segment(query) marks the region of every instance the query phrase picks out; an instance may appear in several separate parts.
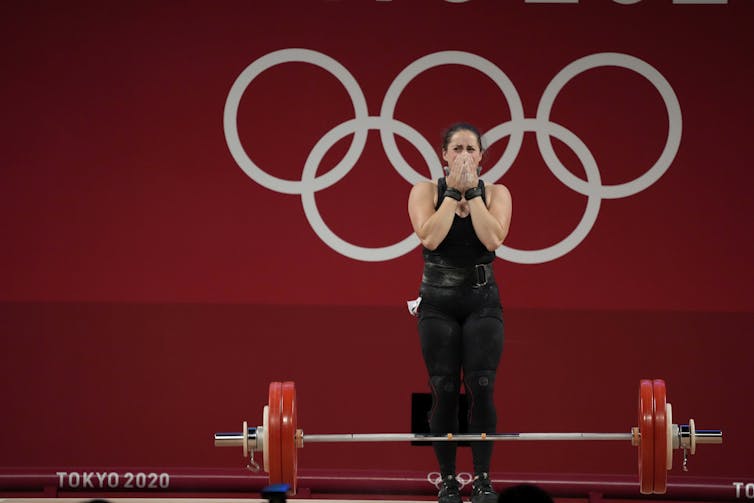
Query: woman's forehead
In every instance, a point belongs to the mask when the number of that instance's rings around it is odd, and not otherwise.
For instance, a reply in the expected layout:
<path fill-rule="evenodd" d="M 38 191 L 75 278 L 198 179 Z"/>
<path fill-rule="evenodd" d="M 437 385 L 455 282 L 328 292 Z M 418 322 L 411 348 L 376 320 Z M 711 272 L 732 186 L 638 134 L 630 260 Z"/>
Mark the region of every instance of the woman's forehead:
<path fill-rule="evenodd" d="M 476 147 L 478 144 L 478 140 L 476 136 L 473 132 L 466 130 L 460 130 L 453 134 L 450 140 L 450 145 L 463 145 L 472 144 Z"/>

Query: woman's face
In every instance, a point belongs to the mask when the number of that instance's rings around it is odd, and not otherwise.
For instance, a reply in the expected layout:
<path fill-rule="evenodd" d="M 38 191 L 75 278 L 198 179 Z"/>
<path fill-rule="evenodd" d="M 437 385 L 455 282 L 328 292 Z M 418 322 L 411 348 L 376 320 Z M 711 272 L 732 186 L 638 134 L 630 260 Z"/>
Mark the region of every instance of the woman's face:
<path fill-rule="evenodd" d="M 480 163 L 482 154 L 481 149 L 476 136 L 473 132 L 466 130 L 459 130 L 452 135 L 448 144 L 447 148 L 443 153 L 443 159 L 447 162 L 448 166 L 452 166 L 456 160 L 463 161 L 467 160 L 471 167 L 476 167 Z"/>

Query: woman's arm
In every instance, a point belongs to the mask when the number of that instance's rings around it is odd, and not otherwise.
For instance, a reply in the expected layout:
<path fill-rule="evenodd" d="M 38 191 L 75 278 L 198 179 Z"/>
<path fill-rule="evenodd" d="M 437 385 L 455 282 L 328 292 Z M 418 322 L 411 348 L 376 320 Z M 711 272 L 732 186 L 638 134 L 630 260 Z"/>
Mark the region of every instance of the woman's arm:
<path fill-rule="evenodd" d="M 489 251 L 494 251 L 501 246 L 508 233 L 512 209 L 512 202 L 509 190 L 503 185 L 489 185 L 485 187 L 488 204 L 486 205 L 481 197 L 476 197 L 468 201 L 473 227 L 477 236 Z"/>
<path fill-rule="evenodd" d="M 445 239 L 453 222 L 457 201 L 449 197 L 444 198 L 439 208 L 435 211 L 435 195 L 438 187 L 432 182 L 418 182 L 411 190 L 408 202 L 408 212 L 414 230 L 424 247 L 433 250 Z"/>

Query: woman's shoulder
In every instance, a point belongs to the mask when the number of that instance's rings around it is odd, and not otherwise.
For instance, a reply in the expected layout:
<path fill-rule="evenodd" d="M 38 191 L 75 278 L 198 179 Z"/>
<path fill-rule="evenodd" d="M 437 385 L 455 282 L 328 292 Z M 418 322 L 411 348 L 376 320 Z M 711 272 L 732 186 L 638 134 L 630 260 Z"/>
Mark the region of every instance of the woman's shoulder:
<path fill-rule="evenodd" d="M 409 199 L 409 205 L 418 204 L 423 205 L 432 204 L 436 204 L 437 200 L 438 185 L 436 181 L 421 181 L 414 184 L 410 192 Z"/>
<path fill-rule="evenodd" d="M 503 184 L 486 182 L 485 180 L 484 184 L 486 189 L 501 190 L 508 191 L 508 188 Z"/>
<path fill-rule="evenodd" d="M 485 190 L 487 193 L 497 197 L 504 197 L 510 200 L 511 196 L 509 189 L 505 185 L 497 183 L 496 184 L 485 182 Z"/>
<path fill-rule="evenodd" d="M 421 181 L 414 184 L 412 188 L 413 191 L 425 191 L 436 190 L 438 186 L 437 180 L 424 180 L 426 181 Z"/>

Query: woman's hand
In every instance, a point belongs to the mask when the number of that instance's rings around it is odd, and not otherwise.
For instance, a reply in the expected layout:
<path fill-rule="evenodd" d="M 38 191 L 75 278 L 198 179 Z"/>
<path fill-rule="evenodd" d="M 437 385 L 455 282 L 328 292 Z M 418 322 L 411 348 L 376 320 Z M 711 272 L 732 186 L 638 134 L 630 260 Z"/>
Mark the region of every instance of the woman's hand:
<path fill-rule="evenodd" d="M 477 165 L 471 154 L 465 152 L 454 157 L 449 167 L 450 173 L 446 176 L 446 180 L 448 187 L 456 188 L 463 193 L 470 188 L 476 187 L 478 183 Z"/>

